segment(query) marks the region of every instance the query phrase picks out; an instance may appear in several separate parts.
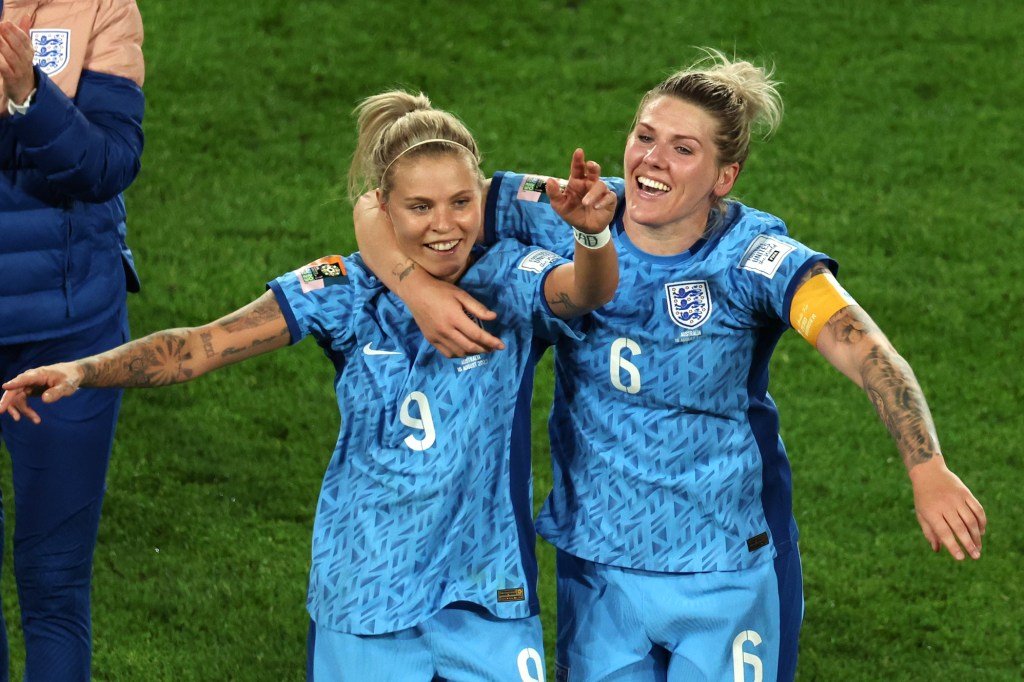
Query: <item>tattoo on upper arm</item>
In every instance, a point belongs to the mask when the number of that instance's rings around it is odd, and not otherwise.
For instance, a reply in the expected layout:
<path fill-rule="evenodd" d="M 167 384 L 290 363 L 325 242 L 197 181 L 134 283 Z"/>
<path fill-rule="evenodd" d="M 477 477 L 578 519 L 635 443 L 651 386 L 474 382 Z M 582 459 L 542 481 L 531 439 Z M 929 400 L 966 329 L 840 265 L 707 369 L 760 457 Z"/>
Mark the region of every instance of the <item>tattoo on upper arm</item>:
<path fill-rule="evenodd" d="M 862 309 L 856 306 L 848 306 L 834 313 L 826 324 L 832 331 L 837 342 L 845 344 L 856 344 L 861 342 L 867 334 L 878 329 L 873 322 Z"/>
<path fill-rule="evenodd" d="M 398 263 L 393 269 L 391 273 L 398 277 L 399 281 L 403 281 L 407 277 L 415 270 L 416 265 L 414 261 L 410 260 L 403 263 Z"/>
<path fill-rule="evenodd" d="M 548 299 L 548 303 L 553 312 L 557 314 L 560 312 L 564 313 L 566 317 L 573 317 L 581 315 L 589 310 L 576 304 L 566 292 L 557 292 L 553 298 Z"/>
<path fill-rule="evenodd" d="M 809 268 L 807 272 L 805 272 L 796 288 L 797 289 L 813 277 L 817 275 L 826 273 L 830 271 L 828 267 L 823 262 L 819 261 Z"/>
<path fill-rule="evenodd" d="M 218 324 L 229 332 L 236 332 L 259 327 L 268 322 L 282 316 L 281 310 L 273 294 L 268 292 L 251 304 L 234 313 L 223 318 Z"/>
<path fill-rule="evenodd" d="M 230 347 L 223 350 L 220 355 L 225 358 L 236 355 L 246 353 L 252 350 L 268 344 L 271 344 L 285 337 L 289 337 L 290 333 L 286 328 L 275 334 L 260 338 L 254 339 L 249 346 L 240 348 L 236 347 Z"/>

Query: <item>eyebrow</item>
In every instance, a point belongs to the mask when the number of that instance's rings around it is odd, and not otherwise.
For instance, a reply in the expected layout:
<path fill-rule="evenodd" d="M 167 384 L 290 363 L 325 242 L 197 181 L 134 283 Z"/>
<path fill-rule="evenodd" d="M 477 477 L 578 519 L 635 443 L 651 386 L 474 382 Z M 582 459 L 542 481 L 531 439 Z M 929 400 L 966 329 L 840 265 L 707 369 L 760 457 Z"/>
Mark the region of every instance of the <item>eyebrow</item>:
<path fill-rule="evenodd" d="M 418 196 L 411 196 L 407 197 L 403 197 L 401 201 L 412 203 L 431 203 L 439 200 L 434 197 Z M 461 198 L 469 197 L 473 193 L 471 189 L 464 189 L 454 193 L 448 197 L 440 199 L 440 201 L 448 201 Z"/>
<path fill-rule="evenodd" d="M 691 140 L 699 145 L 702 144 L 700 139 L 696 136 L 683 134 L 677 134 L 670 137 L 671 141 L 684 140 Z M 638 129 L 642 127 L 649 131 L 657 132 L 657 129 L 646 122 L 638 121 L 637 126 Z"/>

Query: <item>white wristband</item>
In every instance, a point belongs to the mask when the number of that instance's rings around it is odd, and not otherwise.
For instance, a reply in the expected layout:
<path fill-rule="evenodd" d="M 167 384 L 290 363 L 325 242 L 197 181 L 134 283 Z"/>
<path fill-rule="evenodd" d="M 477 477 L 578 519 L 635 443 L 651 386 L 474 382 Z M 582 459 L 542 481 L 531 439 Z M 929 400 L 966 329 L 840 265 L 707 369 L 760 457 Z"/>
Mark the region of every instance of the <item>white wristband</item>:
<path fill-rule="evenodd" d="M 610 241 L 611 237 L 610 229 L 606 226 L 601 232 L 594 234 L 587 233 L 573 227 L 574 236 L 577 243 L 586 248 L 591 249 L 600 249 Z"/>
<path fill-rule="evenodd" d="M 15 114 L 23 115 L 27 113 L 30 106 L 33 102 L 36 94 L 36 89 L 32 89 L 22 104 L 17 104 L 11 99 L 8 100 L 8 113 L 12 116 L 17 115 Z"/>

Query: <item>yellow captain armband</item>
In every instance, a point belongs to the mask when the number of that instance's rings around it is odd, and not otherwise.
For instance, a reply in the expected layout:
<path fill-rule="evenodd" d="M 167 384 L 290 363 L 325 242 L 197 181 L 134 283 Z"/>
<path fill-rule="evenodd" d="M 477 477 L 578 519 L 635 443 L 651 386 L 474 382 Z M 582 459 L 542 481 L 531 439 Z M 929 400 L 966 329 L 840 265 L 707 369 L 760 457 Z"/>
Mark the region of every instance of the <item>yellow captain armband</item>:
<path fill-rule="evenodd" d="M 833 315 L 844 308 L 857 303 L 842 287 L 830 271 L 810 277 L 796 292 L 791 305 L 790 322 L 794 329 L 810 343 L 815 346 L 820 331 Z"/>

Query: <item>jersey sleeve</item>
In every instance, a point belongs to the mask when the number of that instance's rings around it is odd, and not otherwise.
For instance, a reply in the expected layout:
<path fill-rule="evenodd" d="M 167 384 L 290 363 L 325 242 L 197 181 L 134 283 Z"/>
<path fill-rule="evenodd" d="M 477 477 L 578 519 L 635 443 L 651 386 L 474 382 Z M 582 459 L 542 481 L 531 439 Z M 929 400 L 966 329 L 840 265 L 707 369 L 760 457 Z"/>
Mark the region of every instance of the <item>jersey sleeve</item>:
<path fill-rule="evenodd" d="M 553 313 L 543 294 L 545 280 L 555 268 L 571 262 L 555 253 L 538 247 L 527 247 L 509 238 L 498 242 L 474 268 L 476 272 L 472 282 L 465 280 L 462 284 L 469 293 L 486 298 L 488 290 L 492 290 L 492 309 L 500 311 L 506 316 L 506 323 L 526 330 L 534 337 L 553 343 L 563 337 L 583 339 L 582 330 L 585 317 L 563 320 Z M 496 288 L 492 281 L 502 281 L 506 285 Z"/>
<path fill-rule="evenodd" d="M 752 234 L 737 252 L 732 280 L 738 306 L 755 318 L 771 318 L 788 326 L 793 297 L 798 285 L 807 271 L 818 262 L 825 263 L 833 273 L 838 269 L 837 263 L 825 254 L 814 250 L 789 236 L 782 225 L 780 227 L 768 226 L 765 230 Z"/>
<path fill-rule="evenodd" d="M 267 284 L 268 289 L 273 291 L 286 320 L 293 345 L 307 336 L 313 336 L 323 348 L 334 348 L 340 341 L 352 335 L 352 320 L 363 270 L 353 259 L 334 255 L 322 258 L 278 277 Z"/>
<path fill-rule="evenodd" d="M 574 244 L 571 228 L 560 218 L 551 206 L 545 190 L 545 183 L 549 176 L 520 174 L 511 172 L 498 172 L 492 177 L 485 214 L 485 241 L 490 245 L 501 239 L 513 239 L 524 244 L 538 246 L 568 258 L 573 254 Z M 604 182 L 618 195 L 620 210 L 623 204 L 624 184 L 620 178 L 603 178 Z"/>

